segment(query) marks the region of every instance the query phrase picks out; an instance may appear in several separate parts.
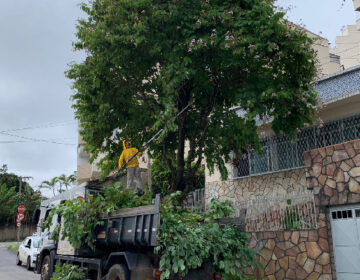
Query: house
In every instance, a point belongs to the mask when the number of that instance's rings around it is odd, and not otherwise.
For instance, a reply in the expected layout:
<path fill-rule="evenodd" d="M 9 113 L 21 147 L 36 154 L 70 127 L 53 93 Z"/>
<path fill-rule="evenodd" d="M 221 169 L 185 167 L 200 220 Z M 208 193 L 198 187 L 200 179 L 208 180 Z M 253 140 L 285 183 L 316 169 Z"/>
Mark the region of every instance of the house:
<path fill-rule="evenodd" d="M 360 252 L 360 95 L 360 25 L 358 20 L 356 25 L 348 26 L 337 40 L 336 48 L 329 50 L 328 62 L 322 62 L 323 73 L 313 86 L 324 104 L 319 111 L 319 122 L 315 126 L 306 128 L 299 132 L 296 139 L 274 135 L 268 123 L 259 123 L 259 131 L 263 150 L 261 154 L 253 150 L 243 151 L 241 158 L 234 158 L 233 162 L 228 164 L 229 180 L 222 181 L 218 172 L 212 174 L 206 173 L 205 197 L 208 203 L 211 198 L 234 201 L 235 215 L 246 212 L 245 227 L 249 237 L 249 246 L 261 250 L 257 258 L 264 268 L 260 269 L 248 268 L 246 273 L 259 279 L 360 279 L 360 267 L 358 263 Z M 353 1 L 356 8 L 360 11 L 360 1 Z M 342 70 L 334 72 L 338 63 Z"/>

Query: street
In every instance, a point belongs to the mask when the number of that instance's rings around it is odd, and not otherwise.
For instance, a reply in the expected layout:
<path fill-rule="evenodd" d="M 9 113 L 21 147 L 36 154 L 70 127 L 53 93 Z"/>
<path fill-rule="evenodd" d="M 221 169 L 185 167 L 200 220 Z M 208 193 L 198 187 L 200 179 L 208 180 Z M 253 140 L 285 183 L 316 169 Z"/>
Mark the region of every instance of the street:
<path fill-rule="evenodd" d="M 40 279 L 40 275 L 36 274 L 32 271 L 28 271 L 24 265 L 18 267 L 15 263 L 16 255 L 12 252 L 3 247 L 0 247 L 0 279 L 3 280 L 38 280 Z"/>

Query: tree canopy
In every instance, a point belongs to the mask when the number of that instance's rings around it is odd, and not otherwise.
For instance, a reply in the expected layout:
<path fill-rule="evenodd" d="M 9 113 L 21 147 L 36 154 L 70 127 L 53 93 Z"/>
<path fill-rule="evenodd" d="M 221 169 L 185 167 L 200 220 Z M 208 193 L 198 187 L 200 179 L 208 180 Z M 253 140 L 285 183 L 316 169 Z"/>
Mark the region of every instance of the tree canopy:
<path fill-rule="evenodd" d="M 32 216 L 34 211 L 39 207 L 42 198 L 40 193 L 34 191 L 30 185 L 26 182 L 22 180 L 22 187 L 21 198 L 19 192 L 19 187 L 20 177 L 17 175 L 12 173 L 8 173 L 8 169 L 7 165 L 3 165 L 0 169 L 0 205 L 3 205 L 0 208 L 0 224 L 12 222 L 15 222 L 17 212 L 17 208 L 20 202 L 24 205 L 26 209 L 25 213 L 25 221 L 31 221 Z"/>
<path fill-rule="evenodd" d="M 316 74 L 315 55 L 311 48 L 312 42 L 302 30 L 292 27 L 270 0 L 194 0 L 190 1 L 138 0 L 95 0 L 81 6 L 88 18 L 78 21 L 77 40 L 74 44 L 76 50 L 85 50 L 88 57 L 81 63 L 71 65 L 66 76 L 74 81 L 73 107 L 81 124 L 81 134 L 86 143 L 86 150 L 92 154 L 92 160 L 101 155 L 100 165 L 105 173 L 114 169 L 122 149 L 121 140 L 128 137 L 138 147 L 147 140 L 160 128 L 165 127 L 163 134 L 148 148 L 154 157 L 163 157 L 171 171 L 171 190 L 189 191 L 189 183 L 205 159 L 210 172 L 219 167 L 223 178 L 227 177 L 226 163 L 230 160 L 231 151 L 260 147 L 256 121 L 264 119 L 270 121 L 275 132 L 295 135 L 296 130 L 312 122 L 317 97 L 310 84 Z M 173 117 L 185 107 L 189 106 L 177 119 Z M 240 106 L 242 114 L 237 114 L 233 106 Z"/>

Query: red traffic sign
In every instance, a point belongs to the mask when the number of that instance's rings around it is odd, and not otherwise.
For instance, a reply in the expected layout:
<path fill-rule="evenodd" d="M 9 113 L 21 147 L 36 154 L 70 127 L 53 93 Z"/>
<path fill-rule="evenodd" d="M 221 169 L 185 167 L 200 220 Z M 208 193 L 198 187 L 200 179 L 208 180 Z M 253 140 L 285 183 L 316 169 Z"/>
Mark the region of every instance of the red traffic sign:
<path fill-rule="evenodd" d="M 19 207 L 18 205 L 18 213 L 23 213 L 26 209 L 24 205 L 20 205 Z"/>
<path fill-rule="evenodd" d="M 21 226 L 21 222 L 18 222 L 17 225 L 17 227 L 20 227 Z"/>
<path fill-rule="evenodd" d="M 18 214 L 17 215 L 17 222 L 21 222 L 24 218 L 24 214 L 20 213 Z"/>

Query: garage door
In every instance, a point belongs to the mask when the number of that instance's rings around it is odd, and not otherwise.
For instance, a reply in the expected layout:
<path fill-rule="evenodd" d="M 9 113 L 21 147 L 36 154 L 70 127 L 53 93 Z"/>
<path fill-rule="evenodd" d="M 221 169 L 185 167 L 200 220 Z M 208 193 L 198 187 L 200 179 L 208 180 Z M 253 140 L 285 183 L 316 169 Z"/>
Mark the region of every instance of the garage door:
<path fill-rule="evenodd" d="M 353 206 L 333 207 L 330 210 L 330 216 L 334 249 L 336 272 L 338 280 L 360 280 L 360 205 Z"/>

